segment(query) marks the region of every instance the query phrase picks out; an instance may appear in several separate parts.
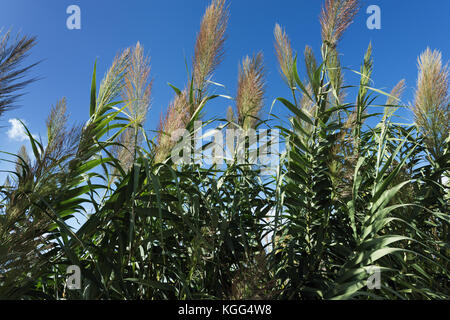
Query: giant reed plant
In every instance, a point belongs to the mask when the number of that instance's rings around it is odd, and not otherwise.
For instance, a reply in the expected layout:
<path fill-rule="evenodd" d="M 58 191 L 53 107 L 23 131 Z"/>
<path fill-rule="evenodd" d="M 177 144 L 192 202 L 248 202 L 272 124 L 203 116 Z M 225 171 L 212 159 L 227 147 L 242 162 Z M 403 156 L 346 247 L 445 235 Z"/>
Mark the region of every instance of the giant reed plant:
<path fill-rule="evenodd" d="M 405 86 L 403 80 L 388 94 L 370 86 L 374 67 L 371 45 L 363 56 L 359 83 L 353 86 L 344 84 L 344 71 L 339 60 L 339 42 L 359 9 L 358 0 L 326 0 L 321 16 L 322 44 L 319 57 L 307 46 L 302 59 L 295 53 L 285 29 L 275 25 L 275 50 L 282 76 L 292 94 L 290 98 L 275 99 L 292 113 L 288 125 L 279 125 L 286 147 L 274 176 L 261 176 L 261 168 L 251 161 L 252 140 L 246 137 L 224 165 L 176 164 L 170 155 L 182 137 L 176 131 L 184 128 L 190 136 L 195 136 L 195 121 L 204 119 L 206 107 L 221 95 L 211 93 L 214 72 L 223 58 L 228 12 L 225 0 L 213 0 L 202 20 L 194 49 L 192 67 L 183 90 L 173 86 L 175 94 L 153 140 L 143 128 L 150 102 L 151 79 L 149 59 L 140 43 L 118 55 L 98 87 L 95 65 L 92 78 L 88 119 L 82 127 L 68 128 L 65 98 L 52 107 L 47 123 L 48 143 L 40 142 L 25 128 L 32 146 L 33 162 L 24 147 L 16 154 L 4 154 L 17 167 L 1 188 L 0 235 L 0 297 L 30 299 L 398 299 L 449 299 L 448 284 L 448 179 L 449 172 L 448 101 L 448 69 L 439 53 L 428 50 L 419 58 L 419 73 L 415 101 L 410 104 L 416 120 L 411 126 L 393 122 L 397 109 L 406 107 L 400 98 Z M 266 84 L 262 53 L 242 59 L 234 110 L 230 107 L 226 121 L 220 121 L 219 130 L 238 128 L 245 134 L 258 127 L 270 128 L 270 123 L 261 120 Z M 67 290 L 65 273 L 68 265 L 79 265 L 83 278 L 81 290 Z M 374 269 L 381 272 L 380 288 L 372 291 L 366 284 Z M 78 230 L 72 230 L 67 220 L 85 214 L 88 218 Z M 7 64 L 7 81 L 24 72 L 14 64 Z M 381 118 L 371 110 L 384 98 L 384 113 Z M 13 96 L 15 89 L 6 81 L 8 89 L 6 100 Z M 355 101 L 346 101 L 350 90 L 355 90 Z M 366 123 L 369 118 L 379 123 L 371 127 Z M 211 143 L 199 147 L 207 151 Z M 19 44 L 24 53 L 29 47 Z M 188 148 L 199 148 L 194 142 Z"/>

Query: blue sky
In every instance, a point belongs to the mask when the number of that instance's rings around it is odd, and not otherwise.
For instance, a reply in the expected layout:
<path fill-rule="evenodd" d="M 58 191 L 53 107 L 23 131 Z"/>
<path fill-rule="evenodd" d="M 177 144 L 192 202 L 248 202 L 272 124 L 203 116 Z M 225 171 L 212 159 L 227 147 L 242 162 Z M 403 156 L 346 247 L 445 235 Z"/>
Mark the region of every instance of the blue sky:
<path fill-rule="evenodd" d="M 6 113 L 0 120 L 0 150 L 16 152 L 22 142 L 7 135 L 15 117 L 25 121 L 33 134 L 45 136 L 45 120 L 51 107 L 59 98 L 66 97 L 72 122 L 82 123 L 88 119 L 90 81 L 94 62 L 97 58 L 99 78 L 103 75 L 117 53 L 140 40 L 151 59 L 154 82 L 151 108 L 146 125 L 147 130 L 155 130 L 161 115 L 174 95 L 167 82 L 183 88 L 187 78 L 185 59 L 191 61 L 195 39 L 203 12 L 209 1 L 205 0 L 176 0 L 170 1 L 142 0 L 39 0 L 2 0 L 0 6 L 0 28 L 9 29 L 38 37 L 38 44 L 27 61 L 31 63 L 40 60 L 45 60 L 32 71 L 32 76 L 40 76 L 41 80 L 27 87 L 26 94 L 20 101 L 20 108 Z M 417 73 L 417 57 L 428 46 L 442 51 L 444 62 L 448 61 L 450 49 L 448 34 L 450 27 L 450 0 L 367 0 L 354 23 L 346 33 L 339 48 L 344 66 L 358 71 L 369 41 L 374 45 L 374 87 L 388 91 L 401 79 L 405 79 L 408 87 L 404 96 L 405 103 L 412 100 Z M 266 110 L 270 108 L 273 100 L 280 96 L 290 97 L 289 92 L 280 78 L 273 47 L 273 29 L 276 22 L 284 26 L 291 39 L 293 48 L 302 53 L 308 43 L 318 55 L 320 48 L 320 27 L 318 19 L 322 2 L 318 0 L 230 0 L 231 9 L 225 58 L 212 80 L 227 86 L 218 93 L 234 96 L 237 82 L 238 64 L 245 55 L 262 51 L 265 57 L 267 76 Z M 366 8 L 373 4 L 381 7 L 382 30 L 369 30 L 366 26 Z M 66 8 L 74 3 L 81 8 L 81 30 L 67 30 L 66 25 Z M 221 117 L 226 115 L 226 109 L 230 102 L 226 100 L 216 100 L 207 106 L 207 115 Z M 357 84 L 358 80 L 354 74 L 346 73 L 346 84 Z M 277 104 L 272 112 L 282 116 L 286 115 L 284 108 Z M 300 64 L 300 73 L 304 76 L 304 69 Z M 411 118 L 407 112 L 403 112 L 404 117 Z"/>

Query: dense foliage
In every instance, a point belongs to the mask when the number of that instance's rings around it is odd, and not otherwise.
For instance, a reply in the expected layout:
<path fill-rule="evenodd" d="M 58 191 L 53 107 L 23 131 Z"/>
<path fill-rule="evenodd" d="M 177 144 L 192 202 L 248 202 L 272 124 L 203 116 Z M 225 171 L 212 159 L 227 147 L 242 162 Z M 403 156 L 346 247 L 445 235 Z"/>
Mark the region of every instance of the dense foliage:
<path fill-rule="evenodd" d="M 212 75 L 222 58 L 228 14 L 225 0 L 214 0 L 205 13 L 199 30 L 189 81 L 182 90 L 174 87 L 174 97 L 154 139 L 143 127 L 151 96 L 151 67 L 140 43 L 118 55 L 98 87 L 95 66 L 93 72 L 88 120 L 82 127 L 69 127 L 65 99 L 61 99 L 52 109 L 48 118 L 46 143 L 37 140 L 26 127 L 32 151 L 31 157 L 23 146 L 17 154 L 3 153 L 3 162 L 12 161 L 16 166 L 0 189 L 0 299 L 412 299 L 449 299 L 449 159 L 450 155 L 448 69 L 438 52 L 427 49 L 419 59 L 419 74 L 415 99 L 409 106 L 402 105 L 400 97 L 404 87 L 403 80 L 389 94 L 371 87 L 371 75 L 374 68 L 369 45 L 359 71 L 360 82 L 354 86 L 345 84 L 338 51 L 339 40 L 358 11 L 358 0 L 326 0 L 321 17 L 323 43 L 318 57 L 307 46 L 302 60 L 292 49 L 287 35 L 279 25 L 275 27 L 275 43 L 282 76 L 292 93 L 291 97 L 274 99 L 292 113 L 293 117 L 277 126 L 259 120 L 264 103 L 265 73 L 262 53 L 243 58 L 238 81 L 238 90 L 227 120 L 219 121 L 218 129 L 239 128 L 245 131 L 260 128 L 280 130 L 285 150 L 273 175 L 262 176 L 260 166 L 251 163 L 247 154 L 238 162 L 236 153 L 225 165 L 174 164 L 170 156 L 177 140 L 170 139 L 179 128 L 195 135 L 195 121 L 203 120 L 204 125 L 216 124 L 204 119 L 208 105 L 225 97 L 211 94 Z M 0 112 L 7 111 L 27 81 L 17 82 L 32 66 L 20 69 L 18 65 L 35 41 L 25 37 L 12 44 L 6 35 L 0 42 Z M 71 264 L 81 267 L 82 286 L 81 290 L 67 290 L 66 271 Z M 415 115 L 414 125 L 398 124 L 394 120 L 398 108 L 409 108 Z M 380 288 L 369 288 L 367 284 L 373 270 L 381 271 Z M 67 221 L 82 214 L 87 217 L 80 229 L 74 230 Z"/>

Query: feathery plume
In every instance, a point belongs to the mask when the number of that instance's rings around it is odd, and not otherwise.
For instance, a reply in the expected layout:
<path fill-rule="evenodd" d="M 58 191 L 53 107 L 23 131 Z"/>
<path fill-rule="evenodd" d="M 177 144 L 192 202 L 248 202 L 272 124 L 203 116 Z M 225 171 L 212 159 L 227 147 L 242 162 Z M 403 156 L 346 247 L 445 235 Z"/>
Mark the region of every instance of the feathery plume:
<path fill-rule="evenodd" d="M 315 57 L 311 47 L 307 45 L 304 52 L 306 69 L 308 74 L 311 79 L 312 77 L 317 68 L 317 61 Z"/>
<path fill-rule="evenodd" d="M 184 91 L 179 95 L 177 95 L 175 99 L 170 104 L 167 112 L 165 118 L 161 118 L 155 155 L 155 161 L 159 163 L 165 160 L 169 155 L 172 149 L 180 138 L 174 135 L 177 130 L 186 128 L 186 126 L 190 120 L 189 107 L 186 91 Z"/>
<path fill-rule="evenodd" d="M 150 61 L 149 57 L 145 56 L 144 49 L 139 42 L 135 46 L 131 51 L 129 65 L 125 72 L 124 79 L 124 86 L 122 92 L 122 99 L 129 104 L 127 108 L 130 112 L 130 116 L 134 122 L 134 127 L 138 126 L 144 122 L 149 108 L 151 94 L 152 82 L 149 78 L 151 70 Z"/>
<path fill-rule="evenodd" d="M 279 24 L 276 24 L 274 30 L 276 55 L 279 63 L 281 73 L 286 82 L 291 89 L 295 87 L 294 66 L 294 56 L 290 41 L 286 33 Z"/>
<path fill-rule="evenodd" d="M 352 24 L 355 16 L 359 10 L 359 0 L 326 0 L 325 5 L 322 9 L 320 18 L 321 28 L 322 40 L 328 50 L 323 53 L 326 67 L 330 82 L 334 91 L 334 95 L 333 99 L 340 99 L 345 96 L 345 92 L 342 91 L 342 85 L 344 81 L 339 56 L 337 50 L 337 45 L 346 29 Z"/>
<path fill-rule="evenodd" d="M 41 162 L 43 163 L 44 168 L 38 166 L 36 169 L 36 174 L 38 174 L 45 168 L 47 169 L 59 163 L 59 170 L 62 170 L 61 164 L 69 157 L 75 154 L 79 141 L 81 129 L 79 126 L 74 126 L 68 130 L 67 125 L 68 120 L 67 107 L 67 102 L 66 98 L 62 98 L 61 100 L 57 101 L 56 105 L 52 107 L 49 115 L 46 120 L 47 134 L 47 145 L 42 156 Z"/>
<path fill-rule="evenodd" d="M 66 113 L 67 109 L 67 102 L 65 97 L 56 103 L 56 105 L 51 108 L 51 111 L 46 121 L 47 131 L 48 145 L 47 149 L 52 149 L 54 145 L 59 142 L 57 140 L 61 138 L 61 134 L 65 129 L 66 124 L 68 119 L 68 117 Z"/>
<path fill-rule="evenodd" d="M 344 32 L 352 23 L 355 16 L 359 10 L 360 5 L 358 0 L 326 0 L 325 5 L 322 9 L 320 20 L 322 37 L 323 42 L 334 48 L 336 47 Z"/>
<path fill-rule="evenodd" d="M 25 146 L 23 145 L 22 145 L 19 150 L 17 154 L 18 158 L 16 165 L 15 172 L 20 175 L 18 176 L 23 176 L 25 173 L 25 167 L 31 168 L 31 160 L 29 156 Z"/>
<path fill-rule="evenodd" d="M 89 150 L 92 143 L 92 139 L 95 134 L 95 123 L 96 119 L 108 111 L 108 106 L 116 99 L 120 96 L 124 83 L 124 76 L 130 62 L 130 48 L 128 48 L 120 54 L 116 55 L 115 59 L 102 80 L 98 92 L 94 113 L 89 121 L 85 125 L 82 130 L 77 155 L 77 161 L 83 161 L 92 156 Z"/>
<path fill-rule="evenodd" d="M 392 90 L 390 93 L 390 97 L 388 97 L 386 104 L 389 105 L 393 105 L 397 104 L 404 92 L 406 88 L 406 83 L 404 79 L 401 79 Z"/>
<path fill-rule="evenodd" d="M 263 62 L 263 56 L 261 52 L 251 58 L 248 56 L 244 59 L 239 69 L 238 88 L 237 92 L 236 103 L 238 114 L 238 121 L 245 131 L 246 130 L 254 127 L 263 104 L 265 89 L 265 74 Z"/>
<path fill-rule="evenodd" d="M 122 89 L 122 100 L 127 103 L 127 108 L 132 125 L 128 128 L 119 136 L 118 141 L 120 145 L 115 148 L 114 152 L 125 172 L 131 168 L 134 161 L 136 149 L 140 144 L 142 139 L 138 132 L 139 127 L 144 123 L 149 109 L 151 95 L 152 81 L 149 79 L 151 70 L 150 61 L 149 57 L 145 56 L 144 49 L 138 41 L 135 47 L 130 50 L 130 57 L 128 66 L 124 74 L 124 85 Z"/>
<path fill-rule="evenodd" d="M 449 70 L 449 64 L 443 65 L 441 53 L 436 50 L 432 51 L 429 47 L 427 50 L 421 54 L 418 60 L 419 73 L 417 82 L 417 86 L 413 108 L 416 124 L 424 136 L 431 155 L 436 159 L 442 155 L 445 147 L 445 141 L 449 134 L 450 130 L 450 97 L 448 92 L 449 86 L 448 80 Z"/>
<path fill-rule="evenodd" d="M 216 67 L 221 63 L 224 52 L 225 35 L 228 19 L 228 10 L 225 6 L 225 0 L 213 0 L 209 7 L 207 8 L 202 20 L 195 47 L 195 53 L 193 70 L 194 74 L 194 83 L 196 88 L 201 92 L 205 89 L 206 82 L 213 72 Z"/>
<path fill-rule="evenodd" d="M 132 166 L 134 162 L 135 144 L 135 136 L 136 138 L 135 132 L 133 128 L 127 128 L 117 139 L 118 145 L 114 145 L 112 149 L 114 154 L 115 158 L 119 161 L 120 165 L 125 172 L 128 172 Z"/>
<path fill-rule="evenodd" d="M 309 97 L 313 97 L 314 95 L 310 82 L 308 82 L 305 88 L 308 94 L 308 95 L 305 93 L 304 92 L 300 101 L 300 105 L 301 109 L 306 110 L 307 110 L 309 114 L 314 115 L 315 113 L 316 103 Z"/>
<path fill-rule="evenodd" d="M 406 87 L 405 81 L 403 78 L 402 80 L 398 82 L 396 86 L 394 87 L 390 93 L 390 95 L 387 99 L 386 104 L 386 106 L 384 110 L 384 119 L 391 117 L 394 112 L 399 108 L 395 107 L 399 102 L 401 97 L 404 92 Z"/>
<path fill-rule="evenodd" d="M 359 0 L 326 0 L 325 5 L 322 9 L 320 18 L 322 39 L 323 42 L 326 46 L 326 50 L 322 53 L 327 71 L 334 93 L 333 99 L 340 99 L 345 96 L 345 92 L 342 92 L 343 77 L 342 70 L 337 49 L 337 45 L 346 29 L 351 25 L 355 16 L 359 10 Z"/>
<path fill-rule="evenodd" d="M 112 102 L 118 97 L 119 97 L 122 90 L 124 76 L 130 62 L 130 48 L 124 50 L 121 54 L 116 56 L 111 66 L 102 81 L 99 90 L 97 101 L 97 109 L 100 115 L 105 111 L 104 109 L 108 104 Z"/>
<path fill-rule="evenodd" d="M 193 65 L 193 83 L 195 91 L 194 98 L 196 102 L 201 101 L 208 79 L 222 60 L 224 49 L 225 35 L 228 19 L 228 10 L 225 6 L 225 0 L 213 0 L 206 10 L 201 22 L 200 29 L 196 39 L 195 50 Z M 155 149 L 155 162 L 161 162 L 166 160 L 179 137 L 173 135 L 179 129 L 184 129 L 190 121 L 194 111 L 195 106 L 189 103 L 188 91 L 186 89 L 175 97 L 169 106 L 165 117 L 161 117 L 157 142 Z M 192 85 L 188 84 L 188 88 Z"/>
<path fill-rule="evenodd" d="M 224 52 L 225 33 L 228 21 L 228 9 L 225 5 L 225 0 L 213 0 L 206 10 L 201 22 L 200 29 L 196 39 L 195 50 L 193 65 L 193 85 L 195 90 L 194 95 L 195 104 L 201 100 L 207 84 L 208 79 L 222 60 Z M 182 93 L 177 95 L 170 105 L 167 111 L 166 116 L 161 118 L 155 153 L 155 162 L 163 162 L 169 155 L 172 149 L 175 145 L 179 137 L 174 136 L 175 131 L 186 128 L 194 112 L 195 105 L 189 102 L 188 92 L 185 88 Z M 192 86 L 188 84 L 188 88 Z"/>
<path fill-rule="evenodd" d="M 22 89 L 27 85 L 36 80 L 36 78 L 25 80 L 22 79 L 28 71 L 39 63 L 35 63 L 21 68 L 19 66 L 28 55 L 30 50 L 36 45 L 36 38 L 24 36 L 19 38 L 19 35 L 14 42 L 10 45 L 10 31 L 7 31 L 0 39 L 0 116 L 7 110 L 13 108 L 17 99 L 23 95 L 16 92 Z"/>
<path fill-rule="evenodd" d="M 235 121 L 235 117 L 233 108 L 231 107 L 233 106 L 229 106 L 227 112 L 227 118 L 226 116 L 227 121 L 231 122 Z"/>

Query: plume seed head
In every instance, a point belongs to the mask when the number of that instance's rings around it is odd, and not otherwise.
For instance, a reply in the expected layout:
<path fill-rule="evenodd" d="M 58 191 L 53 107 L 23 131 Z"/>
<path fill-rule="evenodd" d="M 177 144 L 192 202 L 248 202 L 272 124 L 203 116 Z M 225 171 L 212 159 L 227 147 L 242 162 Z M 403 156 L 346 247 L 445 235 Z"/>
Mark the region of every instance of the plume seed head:
<path fill-rule="evenodd" d="M 130 48 L 126 48 L 121 54 L 117 54 L 111 66 L 108 70 L 100 85 L 97 101 L 96 111 L 101 115 L 104 110 L 105 106 L 106 106 L 120 96 L 123 86 L 123 81 L 125 74 L 130 62 Z"/>
<path fill-rule="evenodd" d="M 303 94 L 301 99 L 300 100 L 300 108 L 303 110 L 307 110 L 309 114 L 313 115 L 314 114 L 315 114 L 316 105 L 315 101 L 310 98 L 314 96 L 314 93 L 310 82 L 308 81 L 305 88 L 308 94 L 304 93 Z"/>
<path fill-rule="evenodd" d="M 387 99 L 386 104 L 386 106 L 384 110 L 384 119 L 391 117 L 393 113 L 397 110 L 397 107 L 396 107 L 399 103 L 400 99 L 404 92 L 406 88 L 406 83 L 404 79 L 402 79 L 397 83 L 395 87 L 391 90 L 390 95 Z"/>
<path fill-rule="evenodd" d="M 130 61 L 124 75 L 124 86 L 122 92 L 122 97 L 124 101 L 128 102 L 128 109 L 132 118 L 135 123 L 135 127 L 141 124 L 145 121 L 150 104 L 152 81 L 149 79 L 151 70 L 150 62 L 150 58 L 144 54 L 144 49 L 138 41 L 136 46 L 130 50 Z"/>
<path fill-rule="evenodd" d="M 130 117 L 130 121 L 132 125 L 122 132 L 117 141 L 120 144 L 112 148 L 124 171 L 128 171 L 132 166 L 135 160 L 136 151 L 142 140 L 142 136 L 138 132 L 139 127 L 141 127 L 145 120 L 149 109 L 150 103 L 152 83 L 150 79 L 151 66 L 149 57 L 144 54 L 144 49 L 138 41 L 135 46 L 129 50 L 129 59 L 126 70 L 124 71 L 122 92 L 121 90 L 122 100 L 127 104 L 127 108 Z"/>
<path fill-rule="evenodd" d="M 51 146 L 61 135 L 64 130 L 68 120 L 67 111 L 67 101 L 65 97 L 58 101 L 57 101 L 56 105 L 51 108 L 51 111 L 46 121 L 48 142 L 48 146 Z"/>
<path fill-rule="evenodd" d="M 386 104 L 390 106 L 398 104 L 398 103 L 406 88 L 406 84 L 405 79 L 401 79 L 391 91 L 390 93 L 390 97 L 387 98 Z"/>
<path fill-rule="evenodd" d="M 279 24 L 276 24 L 274 30 L 275 44 L 275 48 L 276 54 L 280 68 L 281 73 L 286 82 L 290 88 L 295 88 L 294 67 L 294 56 L 290 41 L 286 33 Z"/>
<path fill-rule="evenodd" d="M 314 55 L 313 51 L 311 47 L 307 45 L 304 52 L 305 62 L 307 72 L 310 78 L 312 78 L 312 76 L 317 69 L 317 61 Z"/>
<path fill-rule="evenodd" d="M 176 96 L 169 106 L 165 117 L 161 117 L 159 126 L 156 150 L 155 155 L 155 161 L 160 162 L 164 161 L 170 153 L 172 149 L 175 145 L 179 138 L 174 135 L 178 129 L 185 129 L 190 120 L 189 105 L 186 90 L 184 90 L 181 94 Z"/>
<path fill-rule="evenodd" d="M 206 82 L 216 68 L 222 61 L 224 52 L 224 45 L 226 37 L 225 33 L 228 21 L 229 14 L 228 9 L 225 5 L 225 0 L 214 0 L 206 10 L 201 23 L 200 30 L 197 36 L 195 47 L 194 65 L 193 69 L 194 75 L 194 82 L 197 89 L 201 91 L 204 89 Z"/>
<path fill-rule="evenodd" d="M 31 166 L 31 160 L 26 149 L 25 145 L 22 145 L 17 153 L 17 157 L 21 157 L 17 159 L 16 167 L 15 169 L 16 173 L 22 176 L 26 173 L 24 167 L 26 167 L 30 168 Z"/>
<path fill-rule="evenodd" d="M 449 75 L 449 64 L 443 65 L 441 53 L 436 50 L 432 51 L 428 48 L 419 56 L 418 63 L 419 72 L 413 108 L 416 125 L 426 138 L 427 145 L 432 154 L 435 158 L 439 157 L 443 152 L 445 145 L 445 141 L 449 134 L 450 130 L 450 102 L 448 77 Z"/>
<path fill-rule="evenodd" d="M 360 5 L 359 0 L 326 0 L 325 5 L 322 9 L 320 18 L 321 28 L 322 40 L 333 48 L 335 48 L 342 37 L 345 31 L 353 22 L 354 18 L 359 10 Z"/>
<path fill-rule="evenodd" d="M 258 117 L 264 103 L 265 85 L 265 73 L 262 53 L 259 53 L 251 58 L 249 56 L 245 57 L 239 69 L 238 86 L 236 102 L 239 123 L 245 130 L 247 129 L 254 128 Z"/>
<path fill-rule="evenodd" d="M 232 122 L 236 121 L 235 120 L 234 110 L 233 110 L 232 106 L 229 106 L 227 110 L 227 118 L 226 116 L 227 121 Z"/>

